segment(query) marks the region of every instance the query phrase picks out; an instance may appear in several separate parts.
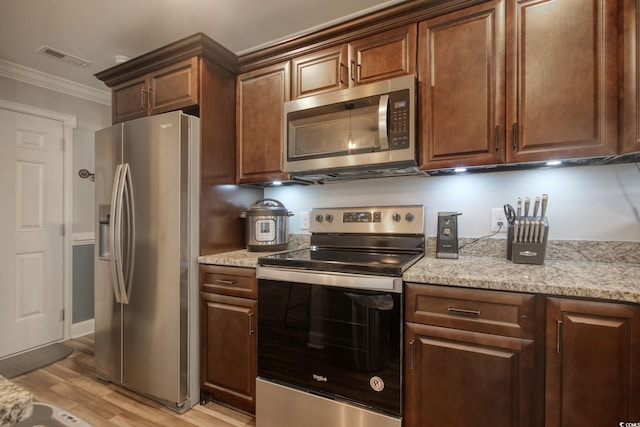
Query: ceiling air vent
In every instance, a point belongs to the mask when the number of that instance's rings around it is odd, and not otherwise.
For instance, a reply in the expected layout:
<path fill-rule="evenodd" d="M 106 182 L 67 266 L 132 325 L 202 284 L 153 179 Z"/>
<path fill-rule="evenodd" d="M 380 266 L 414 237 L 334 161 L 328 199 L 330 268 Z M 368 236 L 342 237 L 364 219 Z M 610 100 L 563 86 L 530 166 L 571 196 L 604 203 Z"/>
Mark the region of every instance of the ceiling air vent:
<path fill-rule="evenodd" d="M 83 68 L 88 66 L 91 62 L 87 60 L 81 58 L 47 46 L 43 45 L 36 51 L 38 52 L 55 58 Z"/>

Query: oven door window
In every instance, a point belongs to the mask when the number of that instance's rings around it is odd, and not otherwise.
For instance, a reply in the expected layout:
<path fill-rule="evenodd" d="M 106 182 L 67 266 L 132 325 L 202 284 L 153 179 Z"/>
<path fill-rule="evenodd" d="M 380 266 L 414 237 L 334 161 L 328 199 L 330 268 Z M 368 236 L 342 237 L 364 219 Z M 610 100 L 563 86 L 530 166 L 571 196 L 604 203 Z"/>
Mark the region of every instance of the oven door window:
<path fill-rule="evenodd" d="M 259 280 L 258 373 L 260 377 L 330 397 L 340 397 L 373 410 L 401 416 L 400 348 L 401 344 L 401 294 L 358 290 L 265 280 Z"/>

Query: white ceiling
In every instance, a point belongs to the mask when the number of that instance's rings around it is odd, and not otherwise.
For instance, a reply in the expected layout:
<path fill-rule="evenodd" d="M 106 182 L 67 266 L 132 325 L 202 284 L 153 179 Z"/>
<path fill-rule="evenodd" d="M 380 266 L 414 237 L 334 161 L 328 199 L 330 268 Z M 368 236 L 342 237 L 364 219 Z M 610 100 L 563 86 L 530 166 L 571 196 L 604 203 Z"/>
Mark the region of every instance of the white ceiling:
<path fill-rule="evenodd" d="M 236 54 L 246 53 L 272 42 L 332 25 L 406 0 L 162 0 L 0 0 L 0 59 L 98 89 L 107 89 L 103 83 L 94 77 L 95 73 L 114 66 L 116 54 L 132 58 L 198 32 L 203 32 Z M 87 68 L 81 68 L 36 52 L 43 44 L 92 62 Z"/>

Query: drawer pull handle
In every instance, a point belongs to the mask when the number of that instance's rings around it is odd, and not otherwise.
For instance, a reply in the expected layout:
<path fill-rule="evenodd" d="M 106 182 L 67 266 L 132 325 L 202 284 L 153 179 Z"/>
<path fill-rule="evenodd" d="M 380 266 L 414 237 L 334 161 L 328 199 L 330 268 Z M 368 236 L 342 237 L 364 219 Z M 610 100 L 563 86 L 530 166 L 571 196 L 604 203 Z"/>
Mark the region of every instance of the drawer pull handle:
<path fill-rule="evenodd" d="M 231 286 L 236 282 L 232 280 L 227 280 L 217 279 L 216 282 L 220 284 L 228 286 Z"/>
<path fill-rule="evenodd" d="M 450 314 L 466 316 L 470 317 L 479 318 L 480 316 L 480 310 L 470 310 L 457 308 L 453 307 L 448 307 L 448 311 Z"/>

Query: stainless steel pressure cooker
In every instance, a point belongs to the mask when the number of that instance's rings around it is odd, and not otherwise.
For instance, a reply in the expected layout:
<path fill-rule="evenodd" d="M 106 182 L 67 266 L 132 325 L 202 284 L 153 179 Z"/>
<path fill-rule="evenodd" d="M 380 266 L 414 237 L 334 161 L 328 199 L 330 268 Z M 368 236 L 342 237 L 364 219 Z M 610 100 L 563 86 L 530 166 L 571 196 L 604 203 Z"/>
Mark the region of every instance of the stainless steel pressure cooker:
<path fill-rule="evenodd" d="M 242 215 L 246 220 L 246 246 L 249 251 L 277 251 L 286 249 L 288 242 L 288 217 L 294 215 L 286 209 L 282 203 L 274 199 L 266 198 L 255 202 Z"/>

